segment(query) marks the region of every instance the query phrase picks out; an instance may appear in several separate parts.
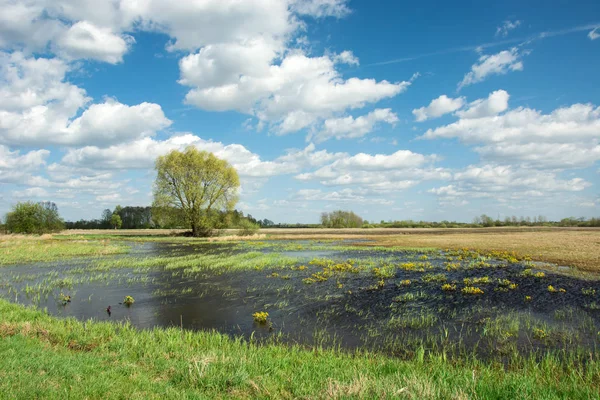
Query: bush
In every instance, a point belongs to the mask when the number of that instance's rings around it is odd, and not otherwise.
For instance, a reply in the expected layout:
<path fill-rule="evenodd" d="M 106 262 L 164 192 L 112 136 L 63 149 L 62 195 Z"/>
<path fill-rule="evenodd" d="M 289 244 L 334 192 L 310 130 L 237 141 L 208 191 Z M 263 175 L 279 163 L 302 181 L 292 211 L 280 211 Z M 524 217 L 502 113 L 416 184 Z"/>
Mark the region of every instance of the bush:
<path fill-rule="evenodd" d="M 64 223 L 58 214 L 58 210 L 55 204 L 50 202 L 42 202 L 38 203 L 29 201 L 27 202 L 18 202 L 6 216 L 6 230 L 11 233 L 40 234 L 59 231 L 64 229 Z"/>
<path fill-rule="evenodd" d="M 330 228 L 359 228 L 363 226 L 363 219 L 355 213 L 351 211 L 336 210 L 329 213 L 325 212 L 321 214 L 321 223 L 323 227 Z"/>
<path fill-rule="evenodd" d="M 239 224 L 240 229 L 239 230 L 237 234 L 239 236 L 251 236 L 259 232 L 260 227 L 259 225 L 250 221 L 246 219 L 242 219 Z"/>

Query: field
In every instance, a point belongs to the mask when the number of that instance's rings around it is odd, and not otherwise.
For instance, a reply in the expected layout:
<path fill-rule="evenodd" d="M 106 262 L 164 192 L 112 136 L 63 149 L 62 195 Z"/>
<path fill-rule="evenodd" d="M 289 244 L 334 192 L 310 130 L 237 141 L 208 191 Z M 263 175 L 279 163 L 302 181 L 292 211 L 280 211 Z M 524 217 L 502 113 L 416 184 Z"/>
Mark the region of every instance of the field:
<path fill-rule="evenodd" d="M 600 229 L 494 229 L 475 230 L 264 230 L 255 238 L 212 241 L 174 236 L 166 231 L 71 231 L 41 238 L 0 236 L 0 350 L 0 398 L 263 398 L 532 398 L 597 398 L 600 381 L 598 350 L 600 343 Z"/>

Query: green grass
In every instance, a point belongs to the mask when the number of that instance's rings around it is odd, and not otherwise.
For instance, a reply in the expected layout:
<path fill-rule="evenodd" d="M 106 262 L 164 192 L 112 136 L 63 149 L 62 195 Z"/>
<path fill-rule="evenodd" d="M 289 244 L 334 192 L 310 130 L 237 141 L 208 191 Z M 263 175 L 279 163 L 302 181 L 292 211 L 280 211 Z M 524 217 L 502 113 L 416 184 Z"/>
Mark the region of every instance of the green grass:
<path fill-rule="evenodd" d="M 0 300 L 0 398 L 20 399 L 43 398 L 137 399 L 190 398 L 378 398 L 450 399 L 455 398 L 504 399 L 508 398 L 535 399 L 596 398 L 600 381 L 600 364 L 591 358 L 585 363 L 562 360 L 547 354 L 538 359 L 511 359 L 506 366 L 469 359 L 454 362 L 446 361 L 443 355 L 432 355 L 423 350 L 416 353 L 413 359 L 402 360 L 371 353 L 346 353 L 335 350 L 324 350 L 317 345 L 313 348 L 272 344 L 257 345 L 214 332 L 194 332 L 171 329 L 137 330 L 128 325 L 57 319 L 34 310 Z"/>
<path fill-rule="evenodd" d="M 0 241 L 0 266 L 21 263 L 45 262 L 52 261 L 74 257 L 95 257 L 125 253 L 129 252 L 129 246 L 113 243 L 109 241 L 68 241 L 62 240 L 58 241 L 49 239 L 11 239 Z"/>
<path fill-rule="evenodd" d="M 217 272 L 222 272 L 230 270 L 245 270 L 252 269 L 261 270 L 267 268 L 284 268 L 292 266 L 300 261 L 296 258 L 274 253 L 248 252 L 249 253 L 231 254 L 224 253 L 218 254 L 204 254 L 200 253 L 182 256 L 134 257 L 97 261 L 91 269 L 96 270 L 109 270 L 115 268 L 132 268 L 141 269 L 161 267 L 170 270 L 182 269 L 186 273 L 193 273 L 210 270 Z"/>

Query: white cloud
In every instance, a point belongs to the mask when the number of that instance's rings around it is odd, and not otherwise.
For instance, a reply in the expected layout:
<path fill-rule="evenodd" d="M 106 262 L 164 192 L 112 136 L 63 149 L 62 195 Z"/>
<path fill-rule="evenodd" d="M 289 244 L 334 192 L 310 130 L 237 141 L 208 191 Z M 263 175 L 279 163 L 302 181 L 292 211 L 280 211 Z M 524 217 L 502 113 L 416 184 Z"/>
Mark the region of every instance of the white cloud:
<path fill-rule="evenodd" d="M 497 27 L 496 32 L 496 36 L 506 37 L 510 31 L 515 29 L 521 25 L 521 21 L 519 20 L 510 21 L 512 20 L 505 20 L 501 26 Z"/>
<path fill-rule="evenodd" d="M 482 55 L 478 60 L 478 62 L 471 67 L 471 71 L 465 75 L 463 79 L 458 85 L 459 90 L 464 87 L 484 80 L 491 75 L 502 75 L 507 73 L 510 71 L 519 71 L 523 70 L 523 64 L 521 60 L 526 53 L 520 52 L 516 47 L 509 50 L 505 50 L 493 55 Z"/>
<path fill-rule="evenodd" d="M 148 103 L 131 106 L 125 105 L 110 99 L 100 104 L 93 104 L 86 109 L 91 100 L 84 90 L 64 80 L 69 68 L 63 61 L 56 59 L 28 58 L 18 51 L 10 54 L 0 52 L 0 81 L 5 83 L 0 89 L 0 143 L 19 145 L 32 145 L 59 144 L 66 145 L 99 144 L 105 145 L 153 135 L 157 131 L 168 127 L 172 122 L 165 117 L 160 105 Z M 81 111 L 81 116 L 74 118 Z"/>
<path fill-rule="evenodd" d="M 302 189 L 297 191 L 291 198 L 295 201 L 320 201 L 338 203 L 373 204 L 382 205 L 390 205 L 394 203 L 394 201 L 389 199 L 375 197 L 367 190 L 358 190 L 346 188 L 337 191 L 325 192 L 319 189 Z"/>
<path fill-rule="evenodd" d="M 598 33 L 598 27 L 597 27 L 588 33 L 588 38 L 589 36 L 590 40 L 595 40 L 599 38 L 600 38 L 600 33 Z"/>
<path fill-rule="evenodd" d="M 55 21 L 57 26 L 53 34 L 36 45 L 41 49 L 47 46 L 66 60 L 93 59 L 110 63 L 119 63 L 134 41 L 126 32 L 140 31 L 163 32 L 171 38 L 167 49 L 190 52 L 180 60 L 181 84 L 191 87 L 185 98 L 186 103 L 211 111 L 235 110 L 257 117 L 260 126 L 268 126 L 280 134 L 290 133 L 316 124 L 337 114 L 394 96 L 406 90 L 410 82 L 392 82 L 352 77 L 343 78 L 336 68 L 336 64 L 358 65 L 358 60 L 351 51 L 317 57 L 309 57 L 305 50 L 292 47 L 299 33 L 306 28 L 303 17 L 342 17 L 350 12 L 346 0 L 218 0 L 172 2 L 167 0 L 98 2 L 91 0 L 58 0 L 51 2 L 43 0 L 29 0 L 25 5 L 10 7 L 10 16 L 22 18 L 17 26 L 1 37 L 17 47 L 16 36 L 28 38 L 39 30 L 40 21 Z M 41 109 L 41 119 L 72 118 L 74 114 L 49 115 Z M 27 50 L 34 47 L 32 43 L 22 43 Z M 39 123 L 38 113 L 33 118 Z"/>
<path fill-rule="evenodd" d="M 128 106 L 110 99 L 104 103 L 91 105 L 80 117 L 72 121 L 65 130 L 65 135 L 57 141 L 67 144 L 98 144 L 106 144 L 123 142 L 133 139 L 137 139 L 153 135 L 157 131 L 167 128 L 172 122 L 165 117 L 160 105 L 150 103 L 143 103 L 133 106 Z"/>
<path fill-rule="evenodd" d="M 354 55 L 352 51 L 350 51 L 346 50 L 339 54 L 334 57 L 335 61 L 339 63 L 342 63 L 350 65 L 354 65 L 358 66 L 360 63 L 359 64 L 359 59 L 355 56 Z"/>
<path fill-rule="evenodd" d="M 196 87 L 189 91 L 186 97 L 186 102 L 207 110 L 217 111 L 234 110 L 255 115 L 260 121 L 273 124 L 277 133 L 284 134 L 305 128 L 338 112 L 362 107 L 388 97 L 392 97 L 406 90 L 412 81 L 391 83 L 387 81 L 378 82 L 372 79 L 349 78 L 345 81 L 335 69 L 335 61 L 328 56 L 310 57 L 298 52 L 285 56 L 280 65 L 264 65 L 263 74 L 243 75 L 235 78 L 235 82 L 212 86 L 212 81 L 205 84 L 203 79 L 192 81 L 190 71 L 185 72 L 182 82 L 193 83 Z"/>
<path fill-rule="evenodd" d="M 49 193 L 46 189 L 38 187 L 32 187 L 19 191 L 13 191 L 11 195 L 15 198 L 28 198 L 26 199 L 35 198 L 42 198 L 46 199 L 49 195 Z"/>
<path fill-rule="evenodd" d="M 50 155 L 50 151 L 42 149 L 40 150 L 33 150 L 21 155 L 20 151 L 12 151 L 6 146 L 0 145 L 0 182 L 5 183 L 20 183 L 33 171 L 38 169 L 46 164 L 46 158 Z"/>
<path fill-rule="evenodd" d="M 509 94 L 503 90 L 498 90 L 491 93 L 490 94 L 487 99 L 481 99 L 471 102 L 466 110 L 456 112 L 457 116 L 466 119 L 487 117 L 496 115 L 508 109 Z"/>
<path fill-rule="evenodd" d="M 392 125 L 399 121 L 397 115 L 389 109 L 377 109 L 371 112 L 366 115 L 355 118 L 351 116 L 340 118 L 325 119 L 322 130 L 314 136 L 315 141 L 319 143 L 333 138 L 338 139 L 344 139 L 359 138 L 364 136 L 373 131 L 378 123 L 383 122 Z"/>
<path fill-rule="evenodd" d="M 549 198 L 556 202 L 555 197 L 565 192 L 579 192 L 589 187 L 590 183 L 581 178 L 574 178 L 567 180 L 561 178 L 554 172 L 504 165 L 485 164 L 478 166 L 469 166 L 461 171 L 455 172 L 452 176 L 452 184 L 431 189 L 427 192 L 438 196 L 440 204 L 451 205 L 456 205 L 468 200 L 477 199 L 485 199 L 502 203 L 514 204 L 518 201 L 526 200 L 530 201 L 534 198 Z"/>
<path fill-rule="evenodd" d="M 439 138 L 458 138 L 466 142 L 501 142 L 509 140 L 518 143 L 533 141 L 554 143 L 558 141 L 589 140 L 598 138 L 600 134 L 600 107 L 596 107 L 590 104 L 576 104 L 558 109 L 547 115 L 533 109 L 520 107 L 509 111 L 502 115 L 468 119 L 460 119 L 454 123 L 427 131 L 423 137 L 428 139 Z"/>
<path fill-rule="evenodd" d="M 292 1 L 292 10 L 299 14 L 308 15 L 318 18 L 331 16 L 340 18 L 351 12 L 347 5 L 347 0 L 298 0 L 296 1 Z"/>
<path fill-rule="evenodd" d="M 436 118 L 448 113 L 453 112 L 463 107 L 465 103 L 465 97 L 454 98 L 450 98 L 446 95 L 442 95 L 432 101 L 427 107 L 422 107 L 418 109 L 414 109 L 412 112 L 417 122 L 422 122 L 428 119 Z"/>
<path fill-rule="evenodd" d="M 50 151 L 43 149 L 37 150 L 33 150 L 25 154 L 21 155 L 19 151 L 11 151 L 7 146 L 0 145 L 0 170 L 9 170 L 9 169 L 22 171 L 25 170 L 27 171 L 36 169 L 46 163 L 45 159 L 50 155 Z"/>
<path fill-rule="evenodd" d="M 295 178 L 301 181 L 308 181 L 315 180 L 326 186 L 347 186 L 351 185 L 356 188 L 365 189 L 373 193 L 382 194 L 406 189 L 414 186 L 424 180 L 444 180 L 450 178 L 450 173 L 442 168 L 433 168 L 429 165 L 439 158 L 434 155 L 427 156 L 406 150 L 400 150 L 388 155 L 380 154 L 372 155 L 361 153 L 351 156 L 345 156 L 312 172 L 299 174 Z"/>
<path fill-rule="evenodd" d="M 510 162 L 543 168 L 583 168 L 592 165 L 600 159 L 600 108 L 589 104 L 577 104 L 556 109 L 549 114 L 544 114 L 537 110 L 526 108 L 518 108 L 499 115 L 488 115 L 493 99 L 498 92 L 494 92 L 488 99 L 475 105 L 463 113 L 456 113 L 463 118 L 452 124 L 428 130 L 422 137 L 426 139 L 445 138 L 457 138 L 468 144 L 478 143 L 483 145 L 474 148 L 483 158 L 505 163 Z M 497 102 L 498 106 L 494 112 L 501 109 L 508 94 L 502 94 Z"/>
<path fill-rule="evenodd" d="M 251 152 L 243 146 L 238 144 L 223 145 L 224 143 L 205 140 L 191 133 L 177 135 L 163 141 L 146 138 L 120 145 L 106 148 L 100 148 L 92 146 L 69 150 L 63 158 L 62 163 L 68 166 L 109 170 L 114 169 L 151 169 L 157 157 L 163 155 L 172 150 L 181 150 L 188 146 L 194 146 L 201 150 L 212 152 L 217 156 L 230 162 L 242 177 L 253 177 L 258 178 L 299 172 L 302 168 L 310 166 L 318 166 L 342 156 L 344 154 L 332 154 L 325 151 L 316 151 L 313 143 L 302 150 L 291 150 L 287 154 L 272 161 L 264 161 L 256 154 Z"/>
<path fill-rule="evenodd" d="M 56 41 L 57 53 L 68 59 L 93 59 L 114 64 L 122 62 L 123 55 L 128 52 L 130 46 L 134 41 L 133 37 L 126 35 L 119 35 L 114 33 L 108 28 L 98 27 L 87 21 L 80 21 L 72 25 L 72 26 L 58 37 Z"/>

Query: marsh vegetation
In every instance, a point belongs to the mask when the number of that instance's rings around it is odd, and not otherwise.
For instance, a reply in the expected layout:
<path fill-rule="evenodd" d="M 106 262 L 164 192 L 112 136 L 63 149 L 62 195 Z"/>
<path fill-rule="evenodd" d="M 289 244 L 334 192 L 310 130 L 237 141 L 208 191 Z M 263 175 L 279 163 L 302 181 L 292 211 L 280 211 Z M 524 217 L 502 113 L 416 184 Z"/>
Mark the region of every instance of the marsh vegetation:
<path fill-rule="evenodd" d="M 15 343 L 25 340 L 33 349 L 47 339 L 58 352 L 63 339 L 49 339 L 45 337 L 62 337 L 60 317 L 99 321 L 91 326 L 94 333 L 73 334 L 71 347 L 88 349 L 92 358 L 104 358 L 97 350 L 127 337 L 146 335 L 152 343 L 166 336 L 178 350 L 224 358 L 224 347 L 245 354 L 265 353 L 289 351 L 288 357 L 303 357 L 303 351 L 310 350 L 329 360 L 332 369 L 327 376 L 344 384 L 359 378 L 353 374 L 346 376 L 339 369 L 351 362 L 354 368 L 369 359 L 388 365 L 397 371 L 415 363 L 424 374 L 427 368 L 439 368 L 452 376 L 462 376 L 465 367 L 501 379 L 532 379 L 542 373 L 541 364 L 559 370 L 557 379 L 569 393 L 586 394 L 598 381 L 600 368 L 597 361 L 600 338 L 600 301 L 597 278 L 511 252 L 381 246 L 354 240 L 267 240 L 210 242 L 185 238 L 155 237 L 151 240 L 107 242 L 107 238 L 64 237 L 33 244 L 24 239 L 2 244 L 20 254 L 30 254 L 15 265 L 18 255 L 5 259 L 0 280 L 0 296 L 9 302 L 35 306 L 53 317 L 37 314 L 35 328 L 25 328 L 25 317 L 38 313 L 2 303 L 12 317 L 1 322 L 0 335 Z M 269 380 L 257 385 L 261 389 L 249 389 L 261 368 L 246 370 L 247 374 L 231 386 L 251 397 L 252 390 L 266 390 L 300 396 L 304 389 Z M 362 394 L 392 394 L 374 381 L 382 371 L 367 368 Z M 48 258 L 31 256 L 37 249 L 66 246 L 87 248 L 59 259 L 46 250 Z M 480 383 L 468 389 L 470 394 L 502 393 L 501 386 Z M 459 389 L 437 382 L 428 397 L 443 397 Z M 222 344 L 189 350 L 190 343 L 211 342 L 215 340 Z M 216 388 L 199 388 L 196 380 L 188 389 L 212 394 Z M 312 390 L 323 390 L 331 380 L 310 383 Z M 580 386 L 576 387 L 568 370 L 578 371 Z M 107 342 L 96 336 L 109 329 L 111 339 Z M 411 393 L 418 393 L 416 381 L 397 388 L 411 387 Z M 258 346 L 240 350 L 240 340 Z M 163 370 L 161 364 L 144 373 L 153 374 Z M 102 323 L 128 324 L 119 330 Z M 177 335 L 173 329 L 200 332 Z M 520 371 L 528 375 L 511 377 L 510 371 Z M 72 321 L 67 324 L 77 331 L 80 323 Z M 168 379 L 177 379 L 178 370 L 168 374 Z M 112 251 L 96 252 L 107 245 Z M 348 354 L 360 354 L 359 358 L 346 358 Z M 219 368 L 229 369 L 228 361 Z M 291 373 L 286 366 L 281 374 Z"/>

